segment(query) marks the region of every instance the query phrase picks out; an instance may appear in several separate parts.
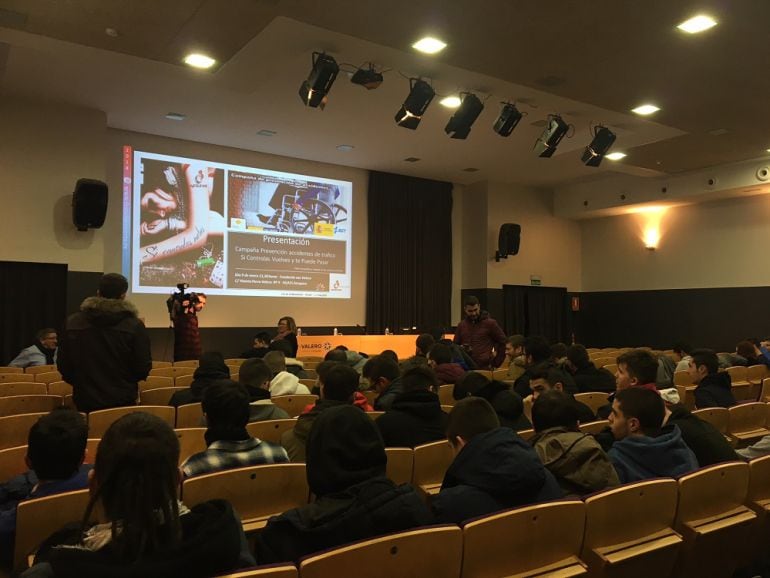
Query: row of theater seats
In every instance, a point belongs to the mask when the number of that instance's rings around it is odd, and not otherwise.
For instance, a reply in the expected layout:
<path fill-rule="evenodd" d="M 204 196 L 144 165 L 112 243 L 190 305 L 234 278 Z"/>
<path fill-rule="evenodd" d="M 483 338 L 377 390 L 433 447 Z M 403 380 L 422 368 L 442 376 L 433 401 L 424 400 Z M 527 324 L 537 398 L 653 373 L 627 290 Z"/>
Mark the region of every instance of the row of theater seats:
<path fill-rule="evenodd" d="M 735 569 L 764 554 L 770 546 L 770 529 L 767 515 L 770 508 L 770 455 L 748 463 L 732 462 L 708 467 L 677 479 L 661 478 L 627 485 L 588 496 L 584 500 L 568 499 L 505 511 L 465 523 L 462 528 L 453 525 L 417 529 L 346 546 L 306 558 L 297 567 L 265 568 L 232 576 L 318 576 L 341 578 L 365 575 L 370 577 L 415 576 L 479 578 L 507 576 L 581 576 L 639 578 L 730 576 Z M 247 532 L 259 531 L 270 515 L 307 503 L 308 493 L 303 464 L 283 464 L 231 470 L 185 480 L 181 498 L 189 506 L 214 498 L 230 499 L 242 518 Z M 28 556 L 51 531 L 81 517 L 88 499 L 87 490 L 26 501 L 18 506 L 16 568 L 23 568 Z"/>

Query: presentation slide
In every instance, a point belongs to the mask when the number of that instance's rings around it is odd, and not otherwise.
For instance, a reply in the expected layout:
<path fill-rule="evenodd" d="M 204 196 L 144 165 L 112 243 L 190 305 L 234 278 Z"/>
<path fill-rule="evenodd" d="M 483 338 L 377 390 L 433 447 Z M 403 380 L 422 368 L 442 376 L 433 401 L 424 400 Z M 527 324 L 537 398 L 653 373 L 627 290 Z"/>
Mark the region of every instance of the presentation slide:
<path fill-rule="evenodd" d="M 349 299 L 351 294 L 352 182 L 323 178 L 144 152 L 125 146 L 123 150 L 123 270 L 130 273 L 132 293 L 169 293 L 181 282 L 189 283 L 191 290 L 217 295 L 334 298 Z"/>

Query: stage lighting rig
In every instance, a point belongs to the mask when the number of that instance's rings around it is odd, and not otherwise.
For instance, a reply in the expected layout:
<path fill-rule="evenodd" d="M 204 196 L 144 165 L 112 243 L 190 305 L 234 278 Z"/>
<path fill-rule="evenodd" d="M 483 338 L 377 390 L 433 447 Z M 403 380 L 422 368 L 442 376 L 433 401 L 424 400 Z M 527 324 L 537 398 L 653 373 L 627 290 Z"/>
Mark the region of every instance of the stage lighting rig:
<path fill-rule="evenodd" d="M 582 156 L 582 162 L 587 166 L 598 167 L 602 160 L 613 144 L 616 139 L 616 135 L 609 129 L 600 125 L 593 128 L 593 132 L 594 136 L 591 144 L 586 147 Z"/>
<path fill-rule="evenodd" d="M 484 106 L 480 99 L 475 95 L 471 93 L 461 93 L 461 103 L 459 107 L 450 119 L 445 128 L 445 132 L 452 138 L 459 139 L 465 139 L 469 134 L 472 126 L 482 111 Z"/>
<path fill-rule="evenodd" d="M 328 94 L 334 82 L 339 71 L 339 67 L 335 59 L 331 56 L 324 53 L 313 52 L 313 67 L 307 79 L 302 84 L 299 90 L 299 94 L 303 102 L 306 106 L 324 108 L 328 100 Z"/>
<path fill-rule="evenodd" d="M 413 130 L 416 129 L 429 105 L 435 95 L 433 88 L 425 81 L 420 79 L 412 78 L 410 81 L 410 92 L 399 111 L 395 114 L 395 121 L 399 126 Z"/>
<path fill-rule="evenodd" d="M 546 158 L 550 158 L 554 153 L 558 145 L 569 129 L 569 126 L 558 114 L 549 115 L 546 127 L 541 135 L 535 143 L 534 150 L 539 157 Z"/>
<path fill-rule="evenodd" d="M 512 102 L 504 102 L 500 113 L 493 127 L 494 131 L 501 136 L 508 137 L 513 131 L 521 119 L 523 115 Z"/>

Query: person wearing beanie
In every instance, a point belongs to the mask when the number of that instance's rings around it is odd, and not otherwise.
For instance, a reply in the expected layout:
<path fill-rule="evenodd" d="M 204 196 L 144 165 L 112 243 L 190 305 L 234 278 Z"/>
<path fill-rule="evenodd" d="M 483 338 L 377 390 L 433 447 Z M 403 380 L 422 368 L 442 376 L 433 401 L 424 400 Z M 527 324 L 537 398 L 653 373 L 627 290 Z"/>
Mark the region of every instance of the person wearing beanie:
<path fill-rule="evenodd" d="M 426 505 L 413 487 L 406 484 L 397 487 L 385 474 L 387 458 L 382 440 L 375 425 L 365 412 L 349 403 L 323 411 L 315 420 L 307 438 L 307 479 L 310 490 L 316 497 L 314 502 L 270 518 L 265 529 L 257 536 L 256 555 L 258 564 L 294 562 L 311 553 L 379 535 L 406 530 L 432 523 L 433 519 Z"/>

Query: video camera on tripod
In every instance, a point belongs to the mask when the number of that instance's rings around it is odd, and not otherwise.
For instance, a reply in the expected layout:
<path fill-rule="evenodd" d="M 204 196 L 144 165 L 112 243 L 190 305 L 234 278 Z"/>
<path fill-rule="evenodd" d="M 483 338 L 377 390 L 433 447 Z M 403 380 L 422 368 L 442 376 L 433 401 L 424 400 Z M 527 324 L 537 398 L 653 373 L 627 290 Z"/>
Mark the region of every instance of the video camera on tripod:
<path fill-rule="evenodd" d="M 186 283 L 177 283 L 178 292 L 172 293 L 170 297 L 166 300 L 168 311 L 172 321 L 176 315 L 183 314 L 189 314 L 195 312 L 198 304 L 205 301 L 201 299 L 202 294 L 186 291 L 190 285 Z"/>

